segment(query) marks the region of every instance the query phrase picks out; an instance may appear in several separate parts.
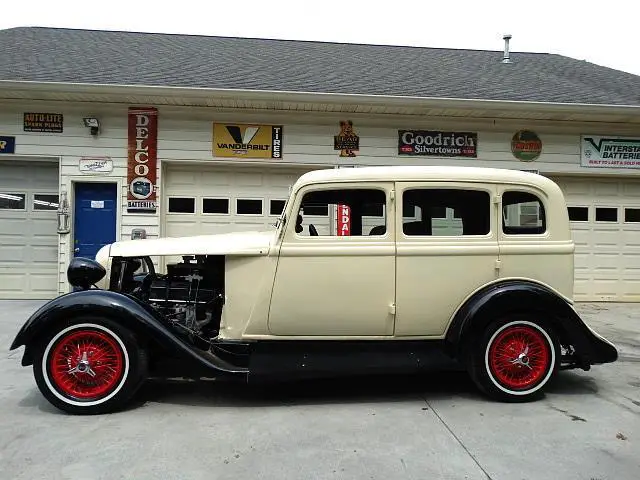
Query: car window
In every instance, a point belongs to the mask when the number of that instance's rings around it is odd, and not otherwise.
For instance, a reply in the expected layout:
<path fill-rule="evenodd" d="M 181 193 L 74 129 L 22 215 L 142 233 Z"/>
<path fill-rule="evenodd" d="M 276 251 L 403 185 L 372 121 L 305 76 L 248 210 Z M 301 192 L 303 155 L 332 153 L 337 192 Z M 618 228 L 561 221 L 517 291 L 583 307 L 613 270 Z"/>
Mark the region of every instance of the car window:
<path fill-rule="evenodd" d="M 385 234 L 387 226 L 386 205 L 386 195 L 383 190 L 375 189 L 332 189 L 308 192 L 304 195 L 296 220 L 296 233 L 301 236 L 380 236 Z"/>
<path fill-rule="evenodd" d="M 402 232 L 408 236 L 452 236 L 485 235 L 490 232 L 491 203 L 489 192 L 477 190 L 422 188 L 416 188 L 403 191 L 402 208 Z"/>
<path fill-rule="evenodd" d="M 536 195 L 529 192 L 515 191 L 506 191 L 502 196 L 502 228 L 504 233 L 509 234 L 543 234 L 546 230 L 546 217 L 543 203 Z"/>

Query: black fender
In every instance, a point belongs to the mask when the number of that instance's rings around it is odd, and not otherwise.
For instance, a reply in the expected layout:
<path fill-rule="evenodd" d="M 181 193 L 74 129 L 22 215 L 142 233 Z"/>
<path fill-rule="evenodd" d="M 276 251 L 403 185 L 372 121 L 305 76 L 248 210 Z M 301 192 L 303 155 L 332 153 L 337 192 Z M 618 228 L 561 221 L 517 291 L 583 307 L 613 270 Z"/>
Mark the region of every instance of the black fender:
<path fill-rule="evenodd" d="M 31 365 L 33 361 L 31 350 L 40 335 L 55 327 L 61 322 L 74 317 L 89 315 L 108 318 L 131 330 L 138 339 L 145 343 L 151 342 L 162 351 L 169 353 L 175 357 L 218 374 L 246 374 L 246 368 L 234 366 L 210 352 L 198 348 L 176 334 L 163 320 L 160 314 L 151 307 L 134 297 L 116 292 L 105 290 L 91 289 L 68 293 L 55 298 L 38 309 L 24 324 L 17 334 L 10 348 L 12 350 L 24 345 L 25 349 L 22 361 L 23 366 Z"/>
<path fill-rule="evenodd" d="M 478 337 L 481 331 L 493 320 L 507 313 L 525 312 L 542 314 L 563 341 L 573 346 L 581 368 L 588 369 L 590 365 L 614 362 L 618 357 L 618 352 L 613 344 L 596 333 L 588 327 L 568 301 L 546 286 L 532 281 L 522 280 L 505 280 L 488 286 L 477 292 L 464 303 L 455 314 L 445 335 L 445 341 L 449 354 L 460 359 L 468 350 L 469 342 Z"/>

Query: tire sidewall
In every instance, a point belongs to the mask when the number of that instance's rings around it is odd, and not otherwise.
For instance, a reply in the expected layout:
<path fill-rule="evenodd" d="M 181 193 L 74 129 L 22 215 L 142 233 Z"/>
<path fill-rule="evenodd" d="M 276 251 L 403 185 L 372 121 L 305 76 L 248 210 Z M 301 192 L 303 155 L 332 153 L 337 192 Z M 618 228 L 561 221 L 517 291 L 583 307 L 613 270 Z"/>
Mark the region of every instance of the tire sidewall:
<path fill-rule="evenodd" d="M 58 325 L 41 337 L 34 360 L 34 373 L 37 384 L 42 394 L 56 407 L 67 412 L 77 414 L 93 414 L 109 412 L 121 408 L 130 399 L 140 386 L 146 372 L 146 357 L 132 333 L 127 329 L 108 319 L 96 317 L 82 317 Z M 121 349 L 125 365 L 122 377 L 115 388 L 104 397 L 97 400 L 84 401 L 70 398 L 58 390 L 54 385 L 49 370 L 50 354 L 56 343 L 64 336 L 75 330 L 92 329 L 98 330 L 112 337 Z"/>
<path fill-rule="evenodd" d="M 538 398 L 542 395 L 545 387 L 552 379 L 559 369 L 560 349 L 556 335 L 547 323 L 529 314 L 522 314 L 518 315 L 510 315 L 490 324 L 482 336 L 482 340 L 472 354 L 472 359 L 470 363 L 471 375 L 474 380 L 483 391 L 491 396 L 500 400 L 516 402 L 527 401 Z M 533 328 L 542 334 L 550 351 L 551 362 L 543 378 L 528 390 L 511 390 L 500 383 L 494 376 L 489 365 L 489 353 L 493 340 L 505 329 L 519 325 Z"/>

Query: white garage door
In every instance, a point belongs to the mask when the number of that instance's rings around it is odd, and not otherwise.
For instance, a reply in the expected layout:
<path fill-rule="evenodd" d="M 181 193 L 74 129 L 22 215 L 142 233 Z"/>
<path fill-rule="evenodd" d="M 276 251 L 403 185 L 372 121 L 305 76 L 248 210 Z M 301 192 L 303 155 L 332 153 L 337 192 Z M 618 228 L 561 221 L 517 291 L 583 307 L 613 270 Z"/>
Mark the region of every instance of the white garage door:
<path fill-rule="evenodd" d="M 56 164 L 42 163 L 21 163 L 4 160 L 0 164 L 0 298 L 9 299 L 43 299 L 52 298 L 57 293 L 58 259 L 57 211 L 58 201 L 58 168 Z"/>
<path fill-rule="evenodd" d="M 557 178 L 555 180 L 564 191 L 567 201 L 574 240 L 576 244 L 575 267 L 575 299 L 582 301 L 640 301 L 640 180 L 571 179 Z"/>
<path fill-rule="evenodd" d="M 289 194 L 289 188 L 306 170 L 287 170 L 278 167 L 270 168 L 241 167 L 231 168 L 192 166 L 170 166 L 166 174 L 163 207 L 165 214 L 165 227 L 163 236 L 185 236 L 265 229 L 275 222 L 282 209 Z"/>

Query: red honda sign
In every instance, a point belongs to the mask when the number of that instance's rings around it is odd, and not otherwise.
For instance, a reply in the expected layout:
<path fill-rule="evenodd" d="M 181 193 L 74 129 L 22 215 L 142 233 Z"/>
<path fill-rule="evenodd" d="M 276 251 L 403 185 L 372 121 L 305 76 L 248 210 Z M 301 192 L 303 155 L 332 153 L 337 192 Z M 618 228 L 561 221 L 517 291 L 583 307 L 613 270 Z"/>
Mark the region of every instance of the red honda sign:
<path fill-rule="evenodd" d="M 155 212 L 157 207 L 156 189 L 157 145 L 157 121 L 158 113 L 155 107 L 130 107 L 128 114 L 128 146 L 127 197 L 127 212 Z"/>
<path fill-rule="evenodd" d="M 350 230 L 351 226 L 350 217 L 350 207 L 346 205 L 337 205 L 337 236 L 350 236 Z"/>

